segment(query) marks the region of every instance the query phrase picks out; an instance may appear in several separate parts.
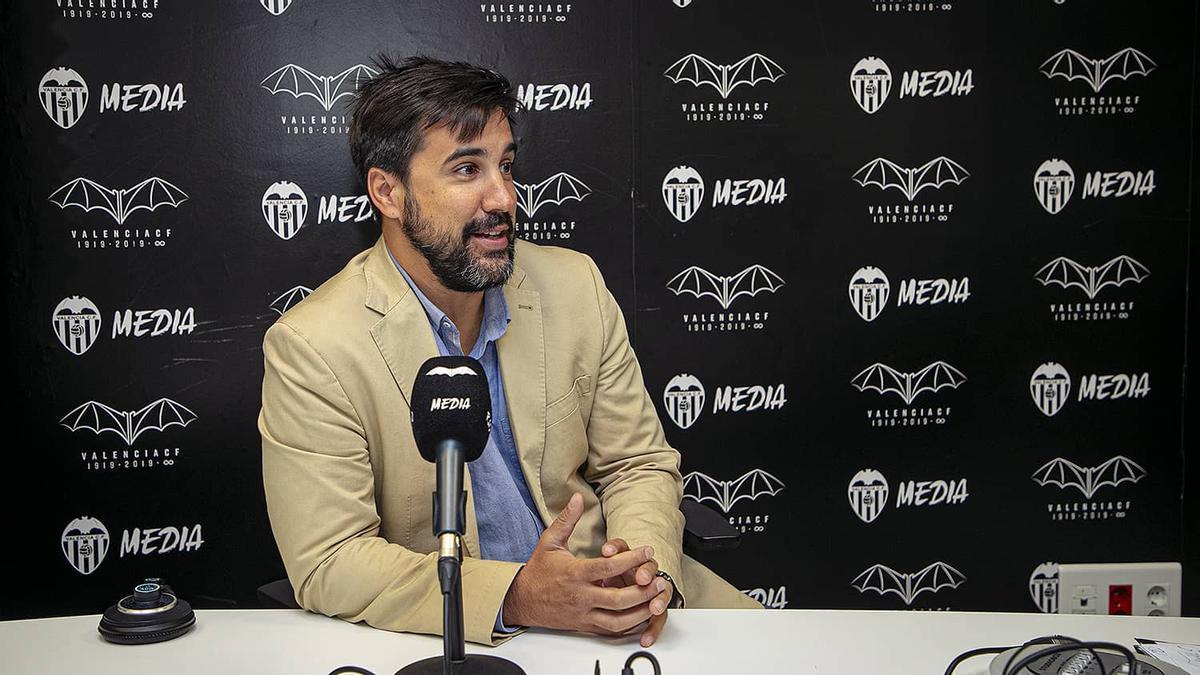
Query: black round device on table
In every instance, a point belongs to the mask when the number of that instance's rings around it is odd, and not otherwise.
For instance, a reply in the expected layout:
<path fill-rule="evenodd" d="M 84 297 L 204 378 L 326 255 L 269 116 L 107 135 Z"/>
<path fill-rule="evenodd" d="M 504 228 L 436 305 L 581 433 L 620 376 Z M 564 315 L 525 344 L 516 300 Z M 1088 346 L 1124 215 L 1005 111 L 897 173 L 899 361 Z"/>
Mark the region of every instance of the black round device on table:
<path fill-rule="evenodd" d="M 183 634 L 195 625 L 195 615 L 189 603 L 177 597 L 171 588 L 159 579 L 148 579 L 135 587 L 132 595 L 126 596 L 105 611 L 99 623 L 98 630 L 105 640 L 120 644 L 145 644 L 170 640 Z"/>

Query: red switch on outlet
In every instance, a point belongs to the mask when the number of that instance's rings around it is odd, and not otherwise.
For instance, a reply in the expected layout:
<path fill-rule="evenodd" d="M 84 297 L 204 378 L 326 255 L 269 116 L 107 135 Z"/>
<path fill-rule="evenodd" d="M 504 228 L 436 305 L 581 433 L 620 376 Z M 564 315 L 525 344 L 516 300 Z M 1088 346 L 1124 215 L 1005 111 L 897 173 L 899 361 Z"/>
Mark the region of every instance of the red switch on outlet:
<path fill-rule="evenodd" d="M 1109 598 L 1108 615 L 1132 615 L 1132 585 L 1109 585 Z"/>

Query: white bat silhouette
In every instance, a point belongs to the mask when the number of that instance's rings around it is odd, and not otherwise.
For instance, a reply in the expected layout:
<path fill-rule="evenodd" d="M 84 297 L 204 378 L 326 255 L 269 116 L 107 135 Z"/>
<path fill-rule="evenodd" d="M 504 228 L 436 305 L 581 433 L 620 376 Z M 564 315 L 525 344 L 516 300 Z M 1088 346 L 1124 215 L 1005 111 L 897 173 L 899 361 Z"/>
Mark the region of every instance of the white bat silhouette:
<path fill-rule="evenodd" d="M 439 375 L 444 375 L 449 377 L 453 377 L 457 375 L 466 375 L 475 376 L 476 374 L 474 370 L 466 366 L 462 366 L 450 368 L 439 366 L 433 368 L 425 374 L 428 376 Z"/>

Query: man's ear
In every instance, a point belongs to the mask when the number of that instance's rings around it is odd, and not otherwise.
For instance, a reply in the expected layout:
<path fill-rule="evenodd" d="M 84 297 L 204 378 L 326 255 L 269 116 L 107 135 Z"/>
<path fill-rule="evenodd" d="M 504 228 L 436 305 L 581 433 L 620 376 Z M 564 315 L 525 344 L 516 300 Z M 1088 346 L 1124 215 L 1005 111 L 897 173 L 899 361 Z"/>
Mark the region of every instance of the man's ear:
<path fill-rule="evenodd" d="M 368 170 L 366 182 L 368 197 L 381 214 L 385 217 L 398 220 L 402 216 L 405 193 L 405 189 L 403 184 L 397 176 L 380 168 L 373 167 Z"/>

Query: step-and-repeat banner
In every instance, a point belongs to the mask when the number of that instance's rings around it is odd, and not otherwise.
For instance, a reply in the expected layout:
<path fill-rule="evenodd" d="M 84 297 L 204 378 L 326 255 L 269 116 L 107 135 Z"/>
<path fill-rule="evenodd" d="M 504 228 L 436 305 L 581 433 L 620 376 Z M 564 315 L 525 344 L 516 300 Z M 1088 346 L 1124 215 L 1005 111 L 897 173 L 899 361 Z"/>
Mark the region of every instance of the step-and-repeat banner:
<path fill-rule="evenodd" d="M 669 440 L 682 452 L 685 496 L 718 510 L 743 533 L 740 549 L 699 557 L 767 607 L 1056 611 L 1058 563 L 1181 559 L 1182 401 L 1194 4 L 1067 0 L 1009 2 L 633 0 L 554 2 L 247 0 L 27 0 L 7 9 L 3 54 L 6 101 L 5 269 L 13 376 L 4 479 L 12 588 L 0 603 L 1 618 L 98 611 L 143 576 L 164 576 L 199 607 L 255 607 L 255 587 L 283 575 L 262 500 L 258 415 L 264 330 L 379 236 L 347 150 L 348 104 L 379 51 L 475 61 L 507 74 L 520 96 L 517 232 L 526 239 L 592 254 L 621 304 Z"/>

